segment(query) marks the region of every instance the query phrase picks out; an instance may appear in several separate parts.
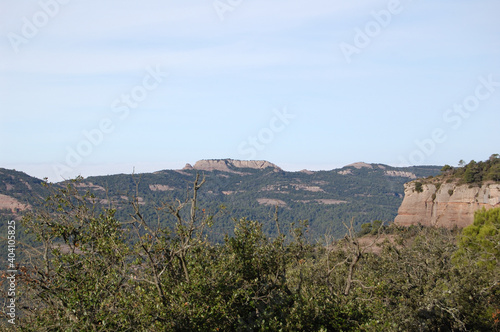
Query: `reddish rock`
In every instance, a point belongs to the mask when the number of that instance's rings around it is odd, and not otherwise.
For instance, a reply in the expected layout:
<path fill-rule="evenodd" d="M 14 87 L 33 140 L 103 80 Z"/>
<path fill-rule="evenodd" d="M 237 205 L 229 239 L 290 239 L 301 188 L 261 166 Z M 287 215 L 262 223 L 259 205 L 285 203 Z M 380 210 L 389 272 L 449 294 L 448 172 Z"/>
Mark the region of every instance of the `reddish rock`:
<path fill-rule="evenodd" d="M 399 209 L 398 214 L 394 223 L 403 226 L 418 225 L 452 228 L 456 226 L 462 228 L 467 226 L 473 223 L 474 213 L 483 207 L 487 209 L 500 206 L 500 184 L 496 183 L 490 183 L 480 186 L 458 185 L 451 183 L 443 183 L 439 188 L 434 184 L 422 184 L 422 192 L 415 191 L 415 184 L 417 180 L 409 183 L 405 184 L 405 197 Z"/>
<path fill-rule="evenodd" d="M 282 170 L 277 166 L 267 161 L 259 160 L 254 160 L 248 161 L 244 160 L 222 159 L 215 159 L 211 160 L 201 160 L 196 162 L 193 168 L 197 170 L 212 171 L 217 170 L 226 172 L 242 174 L 241 172 L 233 170 L 236 169 L 242 168 L 259 169 L 265 169 L 269 167 L 273 169 L 276 172 Z"/>

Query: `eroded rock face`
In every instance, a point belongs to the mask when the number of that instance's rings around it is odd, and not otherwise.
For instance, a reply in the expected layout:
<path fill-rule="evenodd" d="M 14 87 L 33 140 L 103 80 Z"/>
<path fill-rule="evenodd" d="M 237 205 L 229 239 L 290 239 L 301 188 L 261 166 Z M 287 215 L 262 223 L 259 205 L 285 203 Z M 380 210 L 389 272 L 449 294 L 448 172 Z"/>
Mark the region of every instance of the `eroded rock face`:
<path fill-rule="evenodd" d="M 404 226 L 419 225 L 452 228 L 456 226 L 462 228 L 467 226 L 473 223 L 474 213 L 483 207 L 487 209 L 500 206 L 500 183 L 488 183 L 481 186 L 458 185 L 453 183 L 444 183 L 440 185 L 430 184 L 422 184 L 422 192 L 416 192 L 415 181 L 405 184 L 405 196 L 394 223 Z"/>
<path fill-rule="evenodd" d="M 166 185 L 158 184 L 153 184 L 148 186 L 151 191 L 172 191 L 177 190 L 175 189 L 177 188 Z"/>
<path fill-rule="evenodd" d="M 353 167 L 357 169 L 366 168 L 373 169 L 373 166 L 364 162 L 357 162 L 344 166 L 347 167 Z"/>
<path fill-rule="evenodd" d="M 12 197 L 6 195 L 0 194 L 0 209 L 5 209 L 9 210 L 14 213 L 17 210 L 23 211 L 32 207 L 28 204 L 24 204 Z"/>
<path fill-rule="evenodd" d="M 194 169 L 199 170 L 211 171 L 216 170 L 228 172 L 232 172 L 237 173 L 234 169 L 240 168 L 261 169 L 265 169 L 269 167 L 273 168 L 276 172 L 282 170 L 277 166 L 267 161 L 258 161 L 254 160 L 248 161 L 244 160 L 222 159 L 215 159 L 213 160 L 203 160 L 197 161 L 193 167 Z"/>
<path fill-rule="evenodd" d="M 389 171 L 385 171 L 385 173 L 387 176 L 398 177 L 406 177 L 411 179 L 415 179 L 417 178 L 415 174 L 410 172 L 400 171 L 390 170 L 392 171 L 387 170 Z"/>

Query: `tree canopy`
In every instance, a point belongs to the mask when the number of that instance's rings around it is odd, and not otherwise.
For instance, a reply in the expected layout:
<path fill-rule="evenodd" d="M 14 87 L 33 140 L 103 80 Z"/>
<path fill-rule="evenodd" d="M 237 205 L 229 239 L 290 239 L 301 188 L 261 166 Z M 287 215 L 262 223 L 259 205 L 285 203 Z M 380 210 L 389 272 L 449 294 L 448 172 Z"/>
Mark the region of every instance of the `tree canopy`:
<path fill-rule="evenodd" d="M 35 245 L 23 247 L 27 257 L 18 266 L 18 316 L 16 327 L 23 331 L 486 331 L 499 329 L 500 307 L 500 270 L 498 262 L 498 234 L 499 209 L 478 212 L 474 224 L 460 235 L 457 231 L 418 227 L 401 228 L 376 222 L 364 227 L 367 237 L 358 237 L 352 223 L 346 223 L 346 236 L 340 240 L 325 235 L 322 241 L 308 241 L 308 222 L 291 223 L 289 231 L 282 232 L 283 221 L 277 207 L 273 220 L 278 234 L 272 237 L 264 234 L 261 222 L 245 218 L 233 218 L 234 233 L 221 243 L 210 243 L 205 230 L 217 221 L 217 213 L 204 211 L 197 203 L 197 196 L 203 185 L 203 179 L 197 176 L 184 200 L 168 201 L 157 207 L 157 218 L 144 215 L 140 199 L 131 200 L 134 213 L 125 219 L 118 218 L 112 206 L 102 207 L 91 192 L 82 192 L 77 182 L 69 182 L 65 188 L 49 188 L 50 194 L 43 205 L 25 216 L 22 226 L 36 238 Z M 163 226 L 160 220 L 163 212 L 172 215 L 176 221 L 173 226 Z"/>

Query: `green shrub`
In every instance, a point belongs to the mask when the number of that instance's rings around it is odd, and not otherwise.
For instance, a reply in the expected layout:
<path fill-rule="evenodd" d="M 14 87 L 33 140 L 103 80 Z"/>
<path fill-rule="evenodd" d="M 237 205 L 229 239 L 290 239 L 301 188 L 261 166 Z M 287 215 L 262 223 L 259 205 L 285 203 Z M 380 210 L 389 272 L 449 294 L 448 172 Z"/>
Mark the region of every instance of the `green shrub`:
<path fill-rule="evenodd" d="M 332 240 L 325 244 L 306 241 L 307 223 L 303 222 L 297 227 L 290 221 L 291 232 L 271 238 L 264 234 L 261 223 L 244 218 L 234 220 L 234 237 L 227 236 L 221 244 L 208 243 L 202 231 L 208 220 L 188 212 L 197 211 L 196 196 L 186 201 L 193 204 L 167 205 L 179 220 L 173 228 L 161 228 L 138 211 L 132 222 L 118 220 L 113 209 L 96 207 L 92 195 L 78 192 L 78 186 L 71 183 L 49 196 L 45 206 L 28 214 L 22 223 L 25 229 L 39 237 L 25 265 L 19 267 L 17 328 L 22 331 L 464 331 L 493 331 L 500 306 L 500 208 L 476 212 L 474 224 L 463 230 L 457 241 L 456 234 L 448 230 L 418 226 L 392 228 L 390 236 L 378 243 L 365 243 L 354 235 L 352 223 L 343 239 Z M 380 236 L 386 229 L 381 221 L 362 225 L 362 231 Z M 0 289 L 0 297 L 6 298 L 4 289 Z M 186 211 L 193 219 L 183 219 Z"/>

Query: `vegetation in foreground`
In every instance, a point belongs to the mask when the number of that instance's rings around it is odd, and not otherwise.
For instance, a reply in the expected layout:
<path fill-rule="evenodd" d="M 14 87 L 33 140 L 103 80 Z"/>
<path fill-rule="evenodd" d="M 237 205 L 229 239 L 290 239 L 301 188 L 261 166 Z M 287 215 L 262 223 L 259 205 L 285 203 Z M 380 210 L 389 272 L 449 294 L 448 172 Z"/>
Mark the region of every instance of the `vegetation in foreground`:
<path fill-rule="evenodd" d="M 221 245 L 207 241 L 207 231 L 218 218 L 197 207 L 197 194 L 204 181 L 198 177 L 191 188 L 192 196 L 185 200 L 158 206 L 156 211 L 172 214 L 176 220 L 175 227 L 163 228 L 159 219 L 146 219 L 141 212 L 140 200 L 133 202 L 134 213 L 126 220 L 117 220 L 113 207 L 102 208 L 91 193 L 81 193 L 75 181 L 63 189 L 52 190 L 43 207 L 25 216 L 23 226 L 36 240 L 36 245 L 20 249 L 26 255 L 17 278 L 17 329 L 23 331 L 413 331 L 498 331 L 500 315 L 500 250 L 500 209 L 477 212 L 474 224 L 460 232 L 416 227 L 399 229 L 394 226 L 384 227 L 377 223 L 363 229 L 374 239 L 365 245 L 348 224 L 345 239 L 335 240 L 327 237 L 320 243 L 306 242 L 307 222 L 302 222 L 292 226 L 288 234 L 281 233 L 278 212 L 274 219 L 279 234 L 273 238 L 264 235 L 261 223 L 243 218 L 234 221 L 234 236 L 226 238 Z"/>

